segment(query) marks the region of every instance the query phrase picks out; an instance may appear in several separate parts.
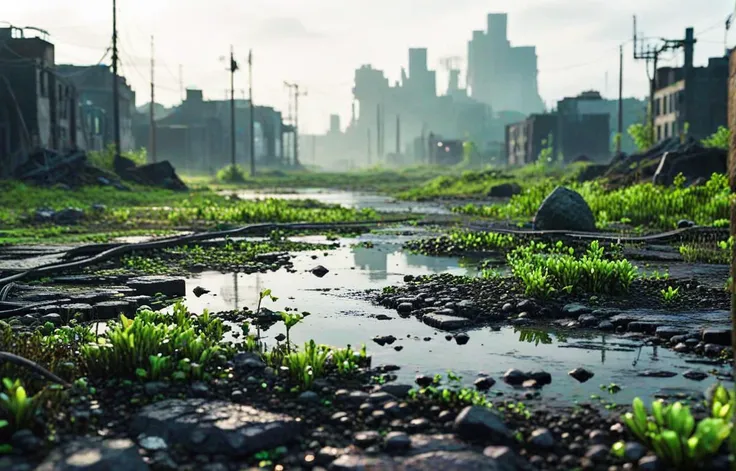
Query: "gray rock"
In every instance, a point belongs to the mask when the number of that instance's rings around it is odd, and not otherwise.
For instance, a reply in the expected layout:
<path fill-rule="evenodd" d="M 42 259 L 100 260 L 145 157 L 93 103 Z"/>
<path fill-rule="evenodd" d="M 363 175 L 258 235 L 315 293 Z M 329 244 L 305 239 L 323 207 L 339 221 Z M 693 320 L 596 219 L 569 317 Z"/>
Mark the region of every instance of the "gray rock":
<path fill-rule="evenodd" d="M 690 220 L 684 219 L 677 221 L 677 228 L 680 229 L 693 227 L 697 224 L 696 223 Z"/>
<path fill-rule="evenodd" d="M 442 470 L 483 471 L 499 471 L 503 469 L 495 460 L 492 460 L 480 453 L 472 451 L 459 451 L 455 452 L 441 451 L 436 451 L 411 457 L 404 460 L 401 467 L 401 471 L 419 471 Z M 388 470 L 389 468 L 380 468 Z"/>
<path fill-rule="evenodd" d="M 134 435 L 144 434 L 160 437 L 172 446 L 179 446 L 194 450 L 201 454 L 237 457 L 247 456 L 260 450 L 277 448 L 293 440 L 299 434 L 300 424 L 289 416 L 267 412 L 248 406 L 219 400 L 187 399 L 169 399 L 146 406 L 133 418 L 130 427 Z"/>
<path fill-rule="evenodd" d="M 413 304 L 411 303 L 402 303 L 397 306 L 397 312 L 401 314 L 410 314 L 413 309 Z"/>
<path fill-rule="evenodd" d="M 481 377 L 475 380 L 474 384 L 477 389 L 481 391 L 485 391 L 491 388 L 496 382 L 492 377 Z"/>
<path fill-rule="evenodd" d="M 342 454 L 329 465 L 328 470 L 333 471 L 393 471 L 398 469 L 395 463 L 390 457 L 378 456 L 377 457 L 352 454 Z"/>
<path fill-rule="evenodd" d="M 199 298 L 201 296 L 210 292 L 211 291 L 207 289 L 200 286 L 196 286 L 192 291 L 195 296 Z"/>
<path fill-rule="evenodd" d="M 662 464 L 660 459 L 653 455 L 645 456 L 639 460 L 637 469 L 640 471 L 657 471 L 662 468 Z"/>
<path fill-rule="evenodd" d="M 454 339 L 457 344 L 460 345 L 464 345 L 468 343 L 470 338 L 468 334 L 463 332 L 464 333 L 459 333 L 455 335 L 454 334 Z"/>
<path fill-rule="evenodd" d="M 529 439 L 529 443 L 536 447 L 542 448 L 546 449 L 553 448 L 555 444 L 555 440 L 553 435 L 548 429 L 544 428 L 539 428 L 532 432 Z"/>
<path fill-rule="evenodd" d="M 731 346 L 731 329 L 727 328 L 710 328 L 703 330 L 701 338 L 703 342 L 708 343 L 725 346 Z"/>
<path fill-rule="evenodd" d="M 131 316 L 135 314 L 136 308 L 127 301 L 121 300 L 117 301 L 104 301 L 94 305 L 94 311 L 92 315 L 94 319 L 101 320 L 114 319 L 120 316 L 120 314 L 124 314 L 127 316 Z"/>
<path fill-rule="evenodd" d="M 139 446 L 148 451 L 156 451 L 168 449 L 168 445 L 165 440 L 160 437 L 154 436 L 143 436 L 138 439 Z"/>
<path fill-rule="evenodd" d="M 552 380 L 551 374 L 545 371 L 541 370 L 532 371 L 527 373 L 528 378 L 535 380 L 539 385 L 544 385 L 551 384 Z"/>
<path fill-rule="evenodd" d="M 435 451 L 460 451 L 470 449 L 467 444 L 459 439 L 453 434 L 439 434 L 433 435 L 415 434 L 410 436 L 411 442 L 411 454 L 422 454 Z"/>
<path fill-rule="evenodd" d="M 10 441 L 14 449 L 26 453 L 34 453 L 43 446 L 43 442 L 29 429 L 20 429 L 12 434 Z"/>
<path fill-rule="evenodd" d="M 644 370 L 646 371 L 638 372 L 637 376 L 643 377 L 666 378 L 677 376 L 676 372 L 667 371 L 663 370 Z"/>
<path fill-rule="evenodd" d="M 393 453 L 403 452 L 411 448 L 411 440 L 405 432 L 394 431 L 387 434 L 384 440 L 384 447 L 388 452 Z"/>
<path fill-rule="evenodd" d="M 684 330 L 676 327 L 668 326 L 661 326 L 656 328 L 655 335 L 659 338 L 666 339 L 670 339 L 676 336 L 685 334 L 687 332 Z"/>
<path fill-rule="evenodd" d="M 646 447 L 638 442 L 632 441 L 625 443 L 624 452 L 624 457 L 627 461 L 632 462 L 636 462 L 646 455 L 647 451 Z"/>
<path fill-rule="evenodd" d="M 454 425 L 457 432 L 461 438 L 470 439 L 486 439 L 495 440 L 501 442 L 510 441 L 513 437 L 512 433 L 505 424 L 499 415 L 486 408 L 478 406 L 469 406 L 462 410 L 455 420 Z"/>
<path fill-rule="evenodd" d="M 465 318 L 437 313 L 429 313 L 422 316 L 422 321 L 426 324 L 432 327 L 443 330 L 448 331 L 459 329 L 472 325 L 471 321 Z"/>
<path fill-rule="evenodd" d="M 92 305 L 84 303 L 73 303 L 71 304 L 64 304 L 59 306 L 59 311 L 68 319 L 70 319 L 77 315 L 81 315 L 82 320 L 88 321 L 93 319 L 92 317 L 94 309 Z"/>
<path fill-rule="evenodd" d="M 594 316 L 589 314 L 582 314 L 578 319 L 579 324 L 583 327 L 591 327 L 595 326 L 599 324 L 599 320 Z"/>
<path fill-rule="evenodd" d="M 499 471 L 521 471 L 531 469 L 524 459 L 519 456 L 510 448 L 506 446 L 489 446 L 484 449 L 483 454 L 494 461 L 498 466 Z"/>
<path fill-rule="evenodd" d="M 610 452 L 610 448 L 604 445 L 594 445 L 588 449 L 585 454 L 585 457 L 590 459 L 595 462 L 600 462 L 605 460 L 609 456 Z"/>
<path fill-rule="evenodd" d="M 587 381 L 593 377 L 594 373 L 584 368 L 580 367 L 569 372 L 568 374 L 579 382 L 583 383 Z"/>
<path fill-rule="evenodd" d="M 179 278 L 164 276 L 145 276 L 132 279 L 127 282 L 127 286 L 135 290 L 137 294 L 150 296 L 154 296 L 160 293 L 167 297 L 182 297 L 186 295 L 186 284 L 184 278 Z"/>
<path fill-rule="evenodd" d="M 690 370 L 684 373 L 683 372 L 683 376 L 688 379 L 696 381 L 701 381 L 708 377 L 708 374 L 704 372 L 695 370 Z"/>
<path fill-rule="evenodd" d="M 514 385 L 520 385 L 529 378 L 528 374 L 521 371 L 513 368 L 508 370 L 504 374 L 503 379 L 507 384 Z"/>
<path fill-rule="evenodd" d="M 615 329 L 615 327 L 613 323 L 612 323 L 608 320 L 604 320 L 598 324 L 598 329 L 600 330 L 607 331 L 611 331 Z"/>
<path fill-rule="evenodd" d="M 316 392 L 310 391 L 306 391 L 301 393 L 298 397 L 298 402 L 306 404 L 314 404 L 319 403 L 319 396 Z"/>
<path fill-rule="evenodd" d="M 639 321 L 629 322 L 627 329 L 632 332 L 640 332 L 650 334 L 654 334 L 658 328 L 661 324 L 654 322 Z"/>
<path fill-rule="evenodd" d="M 76 208 L 70 208 L 72 207 L 56 212 L 53 216 L 54 221 L 58 224 L 67 225 L 73 225 L 79 223 L 84 216 L 83 210 Z"/>
<path fill-rule="evenodd" d="M 563 306 L 563 314 L 570 316 L 579 316 L 584 314 L 588 314 L 592 312 L 592 309 L 584 305 L 577 303 L 571 303 Z"/>
<path fill-rule="evenodd" d="M 138 453 L 137 447 L 131 440 L 125 439 L 105 440 L 105 441 L 86 438 L 80 438 L 52 451 L 36 471 L 147 471 L 149 467 Z"/>
<path fill-rule="evenodd" d="M 591 232 L 596 231 L 595 218 L 590 208 L 580 194 L 566 187 L 558 186 L 543 201 L 536 213 L 533 226 L 535 230 L 566 230 Z"/>
<path fill-rule="evenodd" d="M 354 436 L 354 442 L 359 446 L 364 448 L 372 445 L 378 443 L 381 439 L 381 435 L 376 431 L 363 431 L 357 432 Z"/>
<path fill-rule="evenodd" d="M 267 365 L 263 361 L 258 354 L 250 352 L 240 352 L 235 354 L 232 361 L 236 369 L 241 371 L 260 370 L 265 369 Z"/>
<path fill-rule="evenodd" d="M 399 399 L 402 399 L 408 396 L 409 392 L 413 387 L 413 386 L 405 384 L 396 384 L 388 383 L 390 384 L 385 384 L 380 387 L 379 391 L 387 393 Z"/>
<path fill-rule="evenodd" d="M 487 196 L 495 198 L 509 198 L 522 192 L 522 188 L 518 183 L 514 182 L 506 182 L 494 186 L 489 189 Z"/>
<path fill-rule="evenodd" d="M 321 278 L 325 276 L 329 271 L 328 269 L 321 265 L 318 265 L 310 270 L 312 274 L 313 274 L 319 278 Z"/>

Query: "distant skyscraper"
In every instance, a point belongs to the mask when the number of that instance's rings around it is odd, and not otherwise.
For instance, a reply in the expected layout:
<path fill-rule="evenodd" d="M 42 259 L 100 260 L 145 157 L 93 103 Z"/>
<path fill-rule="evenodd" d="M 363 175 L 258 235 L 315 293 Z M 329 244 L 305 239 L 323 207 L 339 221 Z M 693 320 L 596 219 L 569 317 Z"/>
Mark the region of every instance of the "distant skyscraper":
<path fill-rule="evenodd" d="M 468 44 L 468 59 L 467 82 L 471 97 L 488 104 L 496 111 L 517 111 L 525 114 L 538 113 L 544 111 L 544 105 L 538 91 L 537 75 L 538 77 L 536 50 L 534 46 L 512 47 L 507 36 L 507 14 L 488 14 L 486 31 L 474 31 L 471 39 Z"/>

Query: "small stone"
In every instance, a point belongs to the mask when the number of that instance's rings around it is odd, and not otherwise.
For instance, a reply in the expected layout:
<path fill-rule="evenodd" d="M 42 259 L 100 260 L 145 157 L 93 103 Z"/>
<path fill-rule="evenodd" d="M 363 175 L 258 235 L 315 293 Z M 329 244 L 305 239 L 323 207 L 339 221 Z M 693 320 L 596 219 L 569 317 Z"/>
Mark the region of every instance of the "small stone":
<path fill-rule="evenodd" d="M 690 349 L 685 343 L 681 342 L 680 342 L 673 347 L 673 351 L 680 353 L 685 353 L 689 351 Z"/>
<path fill-rule="evenodd" d="M 592 312 L 592 309 L 588 307 L 578 303 L 571 303 L 564 306 L 562 312 L 567 316 L 578 316 Z"/>
<path fill-rule="evenodd" d="M 469 338 L 468 334 L 464 333 L 459 333 L 454 336 L 455 342 L 459 345 L 464 345 L 468 343 L 469 342 Z"/>
<path fill-rule="evenodd" d="M 468 439 L 486 439 L 504 441 L 511 441 L 513 437 L 512 433 L 505 424 L 501 417 L 495 413 L 484 407 L 476 406 L 468 406 L 462 410 L 455 420 L 454 426 L 461 438 Z"/>
<path fill-rule="evenodd" d="M 477 389 L 481 391 L 485 391 L 491 388 L 496 382 L 492 377 L 482 377 L 475 380 L 474 384 Z"/>
<path fill-rule="evenodd" d="M 413 306 L 411 303 L 405 303 L 402 303 L 397 306 L 397 312 L 401 314 L 408 314 L 412 312 Z"/>
<path fill-rule="evenodd" d="M 321 278 L 325 276 L 329 271 L 328 269 L 321 265 L 318 265 L 310 270 L 312 274 L 313 274 L 319 278 Z"/>
<path fill-rule="evenodd" d="M 669 371 L 659 370 L 647 370 L 640 372 L 637 376 L 643 377 L 666 378 L 677 376 L 677 373 Z"/>
<path fill-rule="evenodd" d="M 684 219 L 677 221 L 677 228 L 680 229 L 688 228 L 696 226 L 696 223 L 690 220 Z"/>
<path fill-rule="evenodd" d="M 387 451 L 391 453 L 395 453 L 402 452 L 409 449 L 411 446 L 411 440 L 405 432 L 394 431 L 387 434 L 384 440 L 384 446 Z"/>
<path fill-rule="evenodd" d="M 600 462 L 605 460 L 609 456 L 610 452 L 610 448 L 604 445 L 594 445 L 588 449 L 585 454 L 585 457 L 595 462 Z"/>
<path fill-rule="evenodd" d="M 555 440 L 553 435 L 548 429 L 544 428 L 535 429 L 531 434 L 529 441 L 531 444 L 537 447 L 546 449 L 553 448 L 555 444 Z"/>
<path fill-rule="evenodd" d="M 647 455 L 649 456 L 645 456 L 639 460 L 637 469 L 640 471 L 658 471 L 661 467 L 661 463 L 660 459 L 656 456 L 652 455 Z"/>
<path fill-rule="evenodd" d="M 306 391 L 301 393 L 298 397 L 298 402 L 305 404 L 314 404 L 319 403 L 319 396 L 316 392 L 312 391 Z"/>
<path fill-rule="evenodd" d="M 408 396 L 409 392 L 412 388 L 412 386 L 407 384 L 393 384 L 389 383 L 381 386 L 378 391 L 387 393 L 394 397 L 398 399 L 402 399 Z"/>
<path fill-rule="evenodd" d="M 148 451 L 153 451 L 164 450 L 168 448 L 166 441 L 162 438 L 157 436 L 146 436 L 142 438 L 139 438 L 138 443 L 140 447 Z"/>
<path fill-rule="evenodd" d="M 40 438 L 34 435 L 32 431 L 28 429 L 21 429 L 12 434 L 10 441 L 14 449 L 27 453 L 32 453 L 37 451 L 43 444 Z"/>
<path fill-rule="evenodd" d="M 607 320 L 604 320 L 598 324 L 598 328 L 599 330 L 608 331 L 613 331 L 615 328 L 614 324 Z"/>
<path fill-rule="evenodd" d="M 537 382 L 536 380 L 532 379 L 528 379 L 522 383 L 521 387 L 527 389 L 541 389 L 542 385 Z"/>
<path fill-rule="evenodd" d="M 418 375 L 415 379 L 416 384 L 423 388 L 425 388 L 433 384 L 434 380 L 434 378 L 430 376 L 424 375 Z"/>
<path fill-rule="evenodd" d="M 690 370 L 684 373 L 683 372 L 683 376 L 688 379 L 695 381 L 701 381 L 707 378 L 708 374 L 704 372 L 696 370 Z"/>
<path fill-rule="evenodd" d="M 624 452 L 624 457 L 627 461 L 632 462 L 636 462 L 646 455 L 647 451 L 647 448 L 638 442 L 631 441 L 625 443 Z"/>
<path fill-rule="evenodd" d="M 533 371 L 527 373 L 528 377 L 535 380 L 538 384 L 543 385 L 551 384 L 552 380 L 551 374 L 545 371 L 541 370 Z"/>
<path fill-rule="evenodd" d="M 60 314 L 56 313 L 50 313 L 44 315 L 40 317 L 39 321 L 42 323 L 50 322 L 55 326 L 60 326 L 63 324 L 63 320 Z"/>
<path fill-rule="evenodd" d="M 708 328 L 703 330 L 701 338 L 703 342 L 713 344 L 724 346 L 731 346 L 731 329 L 727 328 Z"/>
<path fill-rule="evenodd" d="M 200 286 L 198 286 L 193 289 L 193 294 L 198 298 L 205 294 L 209 293 L 211 291 Z"/>
<path fill-rule="evenodd" d="M 79 471 L 108 470 L 145 471 L 149 469 L 148 465 L 144 462 L 138 451 L 137 446 L 129 439 L 117 439 L 104 441 L 86 438 L 79 438 L 51 451 L 44 462 L 35 470 L 40 471 Z"/>
<path fill-rule="evenodd" d="M 586 382 L 594 376 L 594 373 L 584 368 L 580 367 L 569 372 L 568 374 L 579 382 L 582 383 Z"/>
<path fill-rule="evenodd" d="M 503 377 L 504 381 L 508 384 L 513 385 L 519 385 L 528 379 L 527 374 L 517 369 L 512 368 L 512 369 L 507 370 Z"/>
<path fill-rule="evenodd" d="M 376 431 L 363 431 L 357 432 L 354 436 L 354 442 L 359 446 L 364 448 L 372 445 L 376 443 L 381 440 L 381 435 Z"/>

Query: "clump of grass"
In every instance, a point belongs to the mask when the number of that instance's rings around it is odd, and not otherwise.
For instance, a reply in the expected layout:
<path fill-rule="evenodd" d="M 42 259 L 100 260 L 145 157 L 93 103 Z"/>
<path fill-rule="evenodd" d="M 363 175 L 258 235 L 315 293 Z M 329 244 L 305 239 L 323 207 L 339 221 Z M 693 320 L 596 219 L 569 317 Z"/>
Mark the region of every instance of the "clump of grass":
<path fill-rule="evenodd" d="M 469 252 L 505 251 L 511 248 L 517 243 L 513 235 L 494 232 L 453 231 L 448 234 L 435 238 L 414 240 L 407 243 L 405 248 L 421 253 L 431 255 L 460 253 Z"/>
<path fill-rule="evenodd" d="M 99 337 L 96 342 L 89 343 L 81 347 L 81 355 L 90 377 L 95 378 L 111 377 L 153 379 L 168 377 L 179 380 L 205 378 L 209 376 L 207 370 L 221 360 L 226 350 L 220 345 L 227 329 L 219 319 L 212 318 L 207 311 L 197 317 L 190 316 L 185 305 L 179 302 L 174 305 L 173 313 L 154 312 L 145 308 L 140 309 L 134 320 L 121 315 L 118 321 L 111 322 L 106 333 Z"/>
<path fill-rule="evenodd" d="M 566 247 L 560 242 L 552 246 L 542 243 L 534 242 L 516 249 L 507 256 L 512 272 L 522 283 L 527 295 L 545 298 L 557 292 L 571 293 L 616 294 L 627 292 L 631 284 L 638 276 L 638 269 L 627 260 L 611 260 L 604 258 L 604 249 L 597 241 L 593 241 L 583 255 L 578 258 L 573 248 Z"/>
<path fill-rule="evenodd" d="M 225 167 L 218 171 L 216 177 L 219 182 L 232 184 L 243 183 L 246 181 L 246 172 L 241 166 L 236 164 L 232 166 L 232 164 Z"/>
<path fill-rule="evenodd" d="M 490 408 L 494 408 L 492 402 L 488 399 L 486 395 L 473 388 L 463 387 L 462 382 L 462 378 L 449 370 L 446 375 L 446 380 L 443 385 L 443 379 L 442 375 L 438 374 L 434 376 L 432 384 L 426 387 L 416 388 L 409 391 L 409 397 L 414 400 L 426 400 L 440 402 L 448 406 L 461 406 L 472 405 Z"/>
<path fill-rule="evenodd" d="M 625 220 L 635 226 L 644 226 L 662 229 L 673 229 L 679 220 L 688 219 L 706 227 L 729 217 L 729 190 L 727 177 L 722 174 L 713 174 L 705 185 L 684 188 L 684 177 L 677 178 L 672 186 L 661 186 L 648 183 L 637 184 L 610 191 L 606 189 L 604 182 L 596 181 L 580 183 L 570 182 L 568 186 L 581 194 L 590 207 L 599 223 L 604 222 Z M 528 219 L 533 217 L 543 200 L 560 182 L 550 181 L 544 181 L 528 186 L 523 193 L 512 197 L 508 204 L 484 206 L 468 205 L 453 209 L 457 212 L 497 219 Z"/>
<path fill-rule="evenodd" d="M 89 163 L 99 168 L 112 172 L 114 172 L 115 146 L 111 144 L 108 147 L 101 151 L 91 151 L 87 153 L 87 159 Z M 147 163 L 147 152 L 145 148 L 141 148 L 137 150 L 124 153 L 123 157 L 130 159 L 138 166 L 143 165 Z"/>
<path fill-rule="evenodd" d="M 675 288 L 668 286 L 667 289 L 662 289 L 661 292 L 663 299 L 665 303 L 670 303 L 674 302 L 677 298 L 679 294 L 679 287 Z"/>
<path fill-rule="evenodd" d="M 685 261 L 689 263 L 727 264 L 731 263 L 731 256 L 734 242 L 732 237 L 726 240 L 718 242 L 715 247 L 705 244 L 691 243 L 679 245 L 679 251 Z"/>
<path fill-rule="evenodd" d="M 730 419 L 733 413 L 733 397 L 720 385 L 714 397 L 710 416 L 697 422 L 688 408 L 679 402 L 667 405 L 661 400 L 653 401 L 650 414 L 639 397 L 634 399 L 631 412 L 624 414 L 623 422 L 636 439 L 656 453 L 659 458 L 672 467 L 683 470 L 697 468 L 715 455 L 732 434 L 732 425 Z M 612 453 L 617 456 L 624 456 L 624 442 L 617 442 L 612 449 Z"/>

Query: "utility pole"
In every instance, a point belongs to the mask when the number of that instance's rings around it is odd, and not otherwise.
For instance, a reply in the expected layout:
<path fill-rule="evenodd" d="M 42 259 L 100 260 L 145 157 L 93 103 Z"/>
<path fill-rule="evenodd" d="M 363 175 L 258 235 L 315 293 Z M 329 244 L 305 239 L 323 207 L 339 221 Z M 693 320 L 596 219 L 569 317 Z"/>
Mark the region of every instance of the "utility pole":
<path fill-rule="evenodd" d="M 234 78 L 234 74 L 238 67 L 237 63 L 234 58 L 233 46 L 231 44 L 230 51 L 230 65 L 229 69 L 230 75 L 230 84 L 231 120 L 231 164 L 234 170 L 236 163 L 236 140 L 235 117 L 235 99 Z"/>
<path fill-rule="evenodd" d="M 306 91 L 300 92 L 299 89 L 299 84 L 284 82 L 287 87 L 294 90 L 293 95 L 294 100 L 293 133 L 293 165 L 298 167 L 299 163 L 299 114 L 298 108 L 299 102 L 299 97 L 308 95 Z"/>
<path fill-rule="evenodd" d="M 636 16 L 633 17 L 633 40 L 634 44 L 633 49 L 634 59 L 639 60 L 645 60 L 648 69 L 650 61 L 653 65 L 653 69 L 650 78 L 650 89 L 649 106 L 650 110 L 649 121 L 651 136 L 651 141 L 655 143 L 655 100 L 654 96 L 657 89 L 657 72 L 659 56 L 666 51 L 675 50 L 681 48 L 685 48 L 685 80 L 686 84 L 685 95 L 684 111 L 683 115 L 686 117 L 691 105 L 689 103 L 692 92 L 688 92 L 688 88 L 687 83 L 691 83 L 687 76 L 691 72 L 692 66 L 692 48 L 696 41 L 693 36 L 693 31 L 691 27 L 686 30 L 686 37 L 684 40 L 660 39 L 660 43 L 655 46 L 643 44 L 638 37 Z"/>
<path fill-rule="evenodd" d="M 397 158 L 400 153 L 400 115 L 397 114 L 396 119 L 396 147 L 395 152 L 397 156 Z"/>
<path fill-rule="evenodd" d="M 155 68 L 154 49 L 154 36 L 151 34 L 151 81 L 150 85 L 151 91 L 151 95 L 149 115 L 150 123 L 150 137 L 149 147 L 151 154 L 152 161 L 156 163 L 156 133 L 155 110 L 155 77 L 154 72 Z"/>
<path fill-rule="evenodd" d="M 622 149 L 623 129 L 623 44 L 620 47 L 619 79 L 618 96 L 618 115 L 617 130 L 618 136 L 616 144 L 616 155 L 620 154 Z"/>
<path fill-rule="evenodd" d="M 253 100 L 253 77 L 252 73 L 253 65 L 253 61 L 252 48 L 249 52 L 248 60 L 249 70 L 249 91 L 250 113 L 250 173 L 251 177 L 254 177 L 256 173 L 255 158 L 255 123 L 254 112 L 255 106 Z"/>
<path fill-rule="evenodd" d="M 116 161 L 121 154 L 120 122 L 119 103 L 118 65 L 117 28 L 117 1 L 113 0 L 113 25 L 112 48 L 113 87 L 113 129 L 114 135 L 115 157 Z"/>

